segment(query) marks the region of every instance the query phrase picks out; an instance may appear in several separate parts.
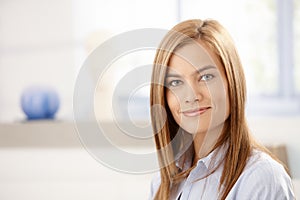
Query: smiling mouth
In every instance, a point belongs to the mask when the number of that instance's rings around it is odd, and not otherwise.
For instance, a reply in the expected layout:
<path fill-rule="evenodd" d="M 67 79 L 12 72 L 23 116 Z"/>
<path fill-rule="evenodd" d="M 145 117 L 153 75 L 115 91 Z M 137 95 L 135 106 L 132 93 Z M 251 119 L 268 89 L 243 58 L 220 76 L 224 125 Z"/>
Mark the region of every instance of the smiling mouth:
<path fill-rule="evenodd" d="M 212 107 L 203 107 L 201 108 L 195 109 L 184 111 L 183 110 L 182 114 L 188 117 L 193 117 L 198 116 L 203 114 Z"/>

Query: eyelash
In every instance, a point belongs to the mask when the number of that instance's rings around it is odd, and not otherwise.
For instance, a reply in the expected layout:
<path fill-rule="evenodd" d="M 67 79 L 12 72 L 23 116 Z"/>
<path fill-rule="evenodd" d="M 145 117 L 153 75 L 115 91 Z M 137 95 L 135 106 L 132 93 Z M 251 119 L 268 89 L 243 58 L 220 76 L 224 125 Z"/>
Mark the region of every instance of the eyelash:
<path fill-rule="evenodd" d="M 180 84 L 173 85 L 174 82 L 180 82 L 181 85 L 182 83 L 182 81 L 180 80 L 173 80 L 169 82 L 168 85 L 168 86 L 173 87 L 175 87 L 179 85 Z"/>
<path fill-rule="evenodd" d="M 203 77 L 208 76 L 210 77 L 209 80 L 205 80 L 203 81 L 208 81 L 214 78 L 214 75 L 210 74 L 205 74 L 201 76 L 200 75 L 200 80 L 204 79 L 203 78 Z"/>
<path fill-rule="evenodd" d="M 209 81 L 215 77 L 214 75 L 210 74 L 203 74 L 205 75 L 201 75 L 199 81 L 203 81 L 205 82 Z M 177 87 L 177 86 L 182 84 L 183 82 L 180 80 L 173 80 L 169 82 L 168 85 L 168 86 L 173 87 Z M 208 80 L 203 80 L 204 77 L 208 77 L 207 76 L 209 77 Z M 176 82 L 178 83 L 174 85 L 173 83 Z"/>

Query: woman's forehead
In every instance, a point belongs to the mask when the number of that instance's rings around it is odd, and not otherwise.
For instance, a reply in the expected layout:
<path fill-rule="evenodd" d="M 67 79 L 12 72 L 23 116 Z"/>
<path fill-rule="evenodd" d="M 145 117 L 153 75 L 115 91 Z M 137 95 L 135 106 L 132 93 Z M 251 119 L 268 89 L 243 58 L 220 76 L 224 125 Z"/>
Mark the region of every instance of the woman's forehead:
<path fill-rule="evenodd" d="M 216 55 L 206 46 L 197 41 L 195 41 L 195 42 L 187 44 L 184 45 L 177 49 L 173 54 L 170 59 L 169 64 L 168 71 L 173 69 L 180 70 L 181 68 L 185 68 L 182 70 L 188 70 L 187 66 L 193 67 L 189 69 L 192 70 L 197 70 L 202 67 L 209 66 L 214 66 L 218 68 L 219 70 L 223 70 L 223 67 L 219 61 L 217 55 Z"/>

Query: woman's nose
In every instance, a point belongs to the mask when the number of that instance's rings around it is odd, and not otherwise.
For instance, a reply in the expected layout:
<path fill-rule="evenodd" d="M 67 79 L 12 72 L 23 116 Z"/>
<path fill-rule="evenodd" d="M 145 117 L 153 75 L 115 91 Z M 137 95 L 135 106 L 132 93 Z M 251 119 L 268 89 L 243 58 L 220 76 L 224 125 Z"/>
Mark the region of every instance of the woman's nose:
<path fill-rule="evenodd" d="M 185 103 L 188 103 L 199 102 L 199 98 L 198 97 L 194 97 L 194 99 L 192 96 L 191 98 L 187 98 L 185 101 Z"/>
<path fill-rule="evenodd" d="M 190 85 L 186 90 L 184 97 L 184 102 L 187 103 L 193 103 L 198 102 L 202 99 L 202 95 L 199 87 Z"/>

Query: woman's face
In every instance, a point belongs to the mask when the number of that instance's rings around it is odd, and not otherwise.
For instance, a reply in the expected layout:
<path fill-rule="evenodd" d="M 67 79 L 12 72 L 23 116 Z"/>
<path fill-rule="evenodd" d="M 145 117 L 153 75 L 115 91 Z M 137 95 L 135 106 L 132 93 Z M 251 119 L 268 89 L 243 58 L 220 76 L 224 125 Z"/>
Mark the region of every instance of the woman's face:
<path fill-rule="evenodd" d="M 222 127 L 230 112 L 228 93 L 228 84 L 223 65 L 220 62 L 216 55 L 200 41 L 197 42 L 180 47 L 171 58 L 167 72 L 165 82 L 167 88 L 166 93 L 166 97 L 167 103 L 174 118 L 178 125 L 186 131 L 192 134 L 202 133 Z"/>

